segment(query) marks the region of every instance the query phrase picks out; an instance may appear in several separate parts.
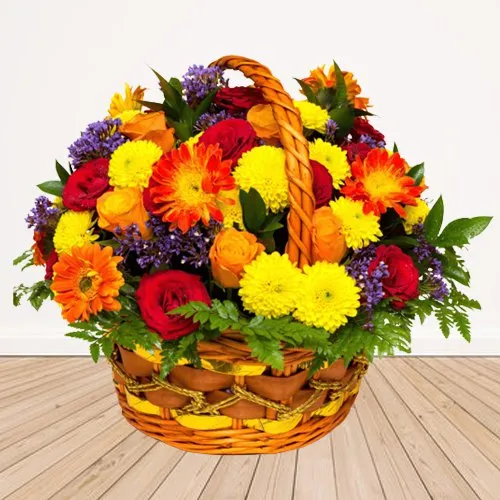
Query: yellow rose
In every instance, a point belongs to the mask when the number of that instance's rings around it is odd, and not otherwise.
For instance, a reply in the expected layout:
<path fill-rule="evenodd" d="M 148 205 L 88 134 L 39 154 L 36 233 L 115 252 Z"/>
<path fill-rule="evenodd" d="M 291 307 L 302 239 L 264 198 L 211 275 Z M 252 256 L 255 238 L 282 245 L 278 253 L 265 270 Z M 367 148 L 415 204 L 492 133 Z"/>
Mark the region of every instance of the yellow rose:
<path fill-rule="evenodd" d="M 162 149 L 164 153 L 168 152 L 173 148 L 175 140 L 174 137 L 174 129 L 166 127 L 165 114 L 161 112 L 144 113 L 139 113 L 120 127 L 120 132 L 126 136 L 133 140 L 149 140 L 155 143 Z"/>
<path fill-rule="evenodd" d="M 253 261 L 258 255 L 264 251 L 265 246 L 258 242 L 256 236 L 245 231 L 239 231 L 233 228 L 228 228 L 220 232 L 216 237 L 210 250 L 209 255 L 212 267 L 212 274 L 219 285 L 226 288 L 237 288 L 244 271 L 244 266 Z"/>
<path fill-rule="evenodd" d="M 117 227 L 124 229 L 135 223 L 138 227 L 144 239 L 150 239 L 152 235 L 151 229 L 147 227 L 146 223 L 149 219 L 149 215 L 144 207 L 142 193 L 141 189 L 134 187 L 128 187 L 106 192 L 102 196 L 98 198 L 96 208 L 99 216 L 98 221 L 98 225 L 103 229 L 111 232 L 115 231 Z"/>
<path fill-rule="evenodd" d="M 312 233 L 313 247 L 313 257 L 314 261 L 326 261 L 332 263 L 339 263 L 347 252 L 347 248 L 345 238 L 341 231 L 341 225 L 340 221 L 333 213 L 330 207 L 322 207 L 314 211 L 313 218 L 313 229 Z"/>

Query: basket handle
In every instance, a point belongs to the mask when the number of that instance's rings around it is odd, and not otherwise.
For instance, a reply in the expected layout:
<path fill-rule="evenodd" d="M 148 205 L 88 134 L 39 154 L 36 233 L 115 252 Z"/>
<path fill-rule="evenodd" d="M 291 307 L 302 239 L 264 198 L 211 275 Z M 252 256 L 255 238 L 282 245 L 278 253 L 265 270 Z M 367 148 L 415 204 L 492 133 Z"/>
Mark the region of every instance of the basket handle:
<path fill-rule="evenodd" d="M 299 113 L 294 106 L 291 98 L 285 90 L 278 79 L 273 76 L 269 69 L 256 61 L 235 55 L 223 57 L 211 63 L 211 66 L 219 66 L 225 69 L 239 70 L 248 78 L 252 80 L 257 88 L 261 89 L 264 97 L 270 104 L 276 121 L 279 127 L 280 139 L 286 155 L 286 170 L 289 187 L 288 187 L 290 207 L 287 223 L 289 239 L 286 251 L 292 261 L 297 263 L 301 269 L 304 265 L 312 264 L 312 218 L 315 205 L 315 201 L 312 186 L 312 171 L 309 160 L 308 142 L 303 135 L 302 124 Z"/>

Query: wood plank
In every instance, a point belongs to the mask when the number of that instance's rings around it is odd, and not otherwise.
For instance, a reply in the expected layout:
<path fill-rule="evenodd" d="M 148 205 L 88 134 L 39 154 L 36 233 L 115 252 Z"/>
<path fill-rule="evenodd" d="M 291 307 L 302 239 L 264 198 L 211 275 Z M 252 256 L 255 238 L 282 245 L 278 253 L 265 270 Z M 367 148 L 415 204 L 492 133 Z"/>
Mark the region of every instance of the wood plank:
<path fill-rule="evenodd" d="M 379 404 L 383 409 L 392 426 L 430 494 L 431 498 L 448 499 L 456 500 L 461 499 L 468 500 L 477 497 L 472 489 L 447 458 L 443 452 L 426 431 L 418 419 L 405 405 L 398 394 L 375 367 L 391 361 L 389 360 L 376 361 L 374 365 L 370 367 L 365 382 L 369 385 Z"/>
<path fill-rule="evenodd" d="M 99 400 L 94 401 L 93 403 L 72 414 L 70 418 L 63 419 L 34 433 L 10 446 L 2 450 L 0 454 L 0 472 L 54 441 L 68 432 L 82 425 L 90 419 L 103 412 L 110 409 L 117 404 L 115 395 L 111 394 Z"/>
<path fill-rule="evenodd" d="M 238 455 L 234 456 L 223 456 L 221 460 L 206 485 L 202 493 L 199 497 L 199 500 L 212 500 L 216 498 L 219 500 L 243 500 L 245 499 L 257 465 L 258 455 Z"/>
<path fill-rule="evenodd" d="M 387 500 L 422 500 L 431 498 L 393 428 L 391 423 L 387 418 L 368 384 L 363 384 L 354 407 L 360 421 L 378 473 Z"/>
<path fill-rule="evenodd" d="M 297 451 L 291 451 L 278 454 L 261 456 L 247 497 L 248 500 L 292 500 L 293 496 Z"/>
<path fill-rule="evenodd" d="M 362 499 L 368 498 L 373 500 L 384 499 L 385 496 L 362 429 L 358 416 L 355 411 L 351 411 L 346 420 L 332 432 L 331 436 L 335 469 L 335 477 L 337 488 L 337 495 L 339 499 L 347 498 Z M 363 481 L 359 481 L 359 477 L 363 477 Z"/>
<path fill-rule="evenodd" d="M 65 394 L 64 398 L 54 404 L 39 415 L 35 415 L 32 408 L 28 407 L 29 411 L 23 412 L 29 416 L 25 419 L 18 417 L 11 422 L 11 426 L 2 436 L 0 433 L 0 451 L 6 447 L 12 445 L 38 431 L 46 428 L 66 418 L 71 419 L 75 413 L 80 411 L 94 401 L 99 400 L 110 395 L 114 395 L 114 389 L 112 383 L 108 383 L 106 377 L 102 381 L 99 379 L 93 384 L 88 385 L 84 384 L 79 386 L 69 394 Z"/>
<path fill-rule="evenodd" d="M 85 373 L 89 373 L 93 368 L 86 363 L 79 366 L 73 366 L 73 363 L 70 365 L 59 367 L 59 371 L 52 373 L 46 373 L 45 369 L 37 373 L 35 377 L 31 373 L 31 379 L 23 383 L 16 380 L 12 382 L 10 388 L 3 392 L 0 396 L 0 409 L 8 407 L 18 402 L 26 399 L 32 397 L 34 393 L 59 388 L 64 388 L 68 383 L 68 377 L 84 377 Z"/>
<path fill-rule="evenodd" d="M 497 367 L 497 369 L 490 368 L 487 362 L 481 358 L 476 357 L 474 358 L 460 358 L 460 362 L 463 362 L 466 366 L 474 371 L 474 372 L 479 373 L 484 376 L 491 380 L 493 380 L 498 383 L 500 380 L 500 372 L 498 371 L 500 367 Z"/>
<path fill-rule="evenodd" d="M 48 499 L 69 481 L 95 462 L 134 432 L 132 428 L 123 420 L 119 420 L 115 424 L 110 426 L 101 433 L 89 437 L 89 441 L 78 448 L 74 448 L 63 458 L 25 484 L 8 497 L 9 500 L 23 500 L 32 498 L 38 500 Z M 89 498 L 84 491 L 77 497 L 72 498 Z"/>
<path fill-rule="evenodd" d="M 155 443 L 153 439 L 138 431 L 134 431 L 113 448 L 106 453 L 99 449 L 95 450 L 99 453 L 94 454 L 97 459 L 91 466 L 81 472 L 77 471 L 74 465 L 75 457 L 68 457 L 67 465 L 64 469 L 64 482 L 69 477 L 74 478 L 52 496 L 50 500 L 73 500 L 84 491 L 86 498 L 98 498 L 120 478 L 125 474 L 129 474 L 129 469 L 152 448 Z M 81 456 L 76 459 L 81 462 Z M 78 464 L 78 470 L 82 466 Z"/>
<path fill-rule="evenodd" d="M 428 380 L 434 387 L 440 390 L 447 395 L 466 411 L 498 437 L 500 437 L 500 419 L 498 413 L 480 400 L 427 364 L 421 359 L 413 358 L 406 362 L 422 376 Z"/>
<path fill-rule="evenodd" d="M 168 474 L 173 470 L 181 458 L 184 456 L 184 452 L 160 442 L 156 442 L 152 448 L 143 456 L 103 494 L 102 500 L 114 500 L 118 499 L 137 500 L 142 500 L 150 497 L 160 485 Z"/>
<path fill-rule="evenodd" d="M 500 439 L 485 427 L 447 395 L 434 386 L 425 378 L 412 368 L 411 364 L 412 360 L 394 359 L 390 368 L 395 370 L 405 377 L 420 393 L 427 400 L 450 422 L 485 456 L 498 468 L 500 465 Z"/>
<path fill-rule="evenodd" d="M 449 459 L 482 500 L 499 498 L 494 494 L 500 482 L 500 474 L 498 470 L 455 426 L 451 425 L 444 415 L 429 401 L 428 397 L 419 392 L 411 383 L 397 368 L 394 363 L 385 363 L 381 362 L 377 367 L 410 409 L 424 425 L 426 430 L 445 453 Z"/>
<path fill-rule="evenodd" d="M 498 380 L 500 377 L 500 357 L 483 357 L 481 359 L 484 366 L 487 367 L 496 374 Z"/>
<path fill-rule="evenodd" d="M 318 441 L 304 448 L 298 450 L 297 464 L 294 491 L 294 500 L 309 500 L 312 498 L 316 500 L 333 500 L 337 499 L 333 454 L 331 441 L 328 435 Z"/>
<path fill-rule="evenodd" d="M 0 365 L 0 377 L 4 377 L 16 372 L 20 374 L 24 372 L 27 368 L 36 367 L 40 367 L 45 366 L 51 362 L 61 358 L 41 357 L 20 357 L 14 359 L 7 363 Z"/>
<path fill-rule="evenodd" d="M 36 383 L 40 374 L 49 375 L 55 372 L 61 372 L 65 367 L 76 366 L 80 366 L 87 363 L 83 360 L 72 360 L 68 358 L 59 358 L 55 360 L 50 360 L 50 364 L 46 363 L 36 365 L 35 360 L 21 370 L 12 370 L 8 373 L 0 374 L 0 394 L 2 396 L 12 388 L 14 382 L 18 385 L 23 385 L 27 383 Z"/>
<path fill-rule="evenodd" d="M 462 377 L 452 370 L 443 369 L 442 358 L 436 359 L 427 357 L 425 358 L 420 358 L 422 362 L 439 372 L 443 376 L 460 387 L 465 390 L 471 395 L 478 398 L 482 403 L 487 405 L 499 414 L 500 412 L 500 397 L 498 397 L 489 390 L 477 384 L 473 381 L 465 377 Z"/>
<path fill-rule="evenodd" d="M 222 457 L 211 455 L 207 455 L 186 453 L 171 472 L 167 476 L 163 482 L 149 500 L 163 500 L 167 499 L 184 500 L 190 500 L 197 499 L 202 492 L 206 484 Z"/>
<path fill-rule="evenodd" d="M 13 492 L 29 481 L 51 467 L 66 456 L 83 445 L 93 440 L 99 450 L 99 444 L 106 437 L 106 433 L 110 431 L 112 427 L 123 419 L 117 406 L 114 407 L 93 418 L 78 428 L 73 430 L 54 441 L 49 445 L 42 448 L 5 470 L 0 475 L 0 495 L 6 495 Z"/>
<path fill-rule="evenodd" d="M 77 390 L 80 386 L 101 385 L 105 379 L 106 374 L 110 378 L 108 383 L 112 386 L 111 376 L 109 372 L 109 367 L 104 374 L 104 368 L 91 370 L 88 375 L 79 378 L 75 380 L 68 379 L 68 384 L 63 387 L 50 388 L 39 392 L 35 391 L 32 397 L 26 400 L 20 401 L 6 408 L 0 409 L 0 434 L 10 429 L 14 423 L 31 419 L 66 401 L 73 391 Z M 26 408 L 30 408 L 30 413 L 26 412 Z"/>
<path fill-rule="evenodd" d="M 442 368 L 447 368 L 456 374 L 458 380 L 463 379 L 467 379 L 489 391 L 496 396 L 500 398 L 500 383 L 488 376 L 483 375 L 474 369 L 469 368 L 466 364 L 457 359 L 451 358 L 433 358 L 434 361 L 440 364 Z"/>

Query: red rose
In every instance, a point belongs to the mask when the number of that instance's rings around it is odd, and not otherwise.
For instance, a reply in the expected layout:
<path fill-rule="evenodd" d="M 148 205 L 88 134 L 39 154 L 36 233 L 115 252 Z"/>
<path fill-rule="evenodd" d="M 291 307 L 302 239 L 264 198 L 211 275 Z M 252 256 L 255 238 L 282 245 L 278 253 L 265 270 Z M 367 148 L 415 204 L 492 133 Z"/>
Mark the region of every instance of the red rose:
<path fill-rule="evenodd" d="M 210 305 L 210 298 L 199 276 L 176 270 L 165 270 L 149 275 L 144 275 L 141 280 L 136 295 L 137 303 L 144 321 L 151 330 L 157 332 L 164 340 L 174 340 L 195 331 L 199 326 L 190 319 L 177 315 L 168 315 L 167 312 L 172 310 L 191 301 L 200 301 Z"/>
<path fill-rule="evenodd" d="M 246 113 L 252 106 L 259 104 L 265 104 L 266 102 L 260 89 L 251 87 L 244 87 L 229 87 L 221 88 L 216 94 L 213 103 L 225 109 L 234 114 L 244 112 Z"/>
<path fill-rule="evenodd" d="M 413 262 L 413 260 L 398 247 L 394 245 L 380 245 L 376 250 L 375 260 L 370 264 L 368 271 L 372 273 L 380 262 L 384 262 L 388 267 L 389 276 L 382 279 L 382 284 L 385 296 L 396 298 L 392 304 L 395 308 L 400 309 L 404 308 L 406 301 L 417 298 L 419 294 L 418 286 L 419 284 L 419 273 Z"/>
<path fill-rule="evenodd" d="M 354 141 L 359 141 L 362 135 L 368 135 L 377 142 L 384 141 L 385 138 L 383 134 L 377 130 L 371 125 L 367 119 L 357 117 L 355 118 L 353 127 L 351 131 L 351 134 Z"/>
<path fill-rule="evenodd" d="M 364 160 L 372 148 L 368 144 L 364 143 L 350 143 L 344 148 L 347 152 L 347 158 L 349 163 L 353 163 L 358 155 L 361 160 Z"/>
<path fill-rule="evenodd" d="M 216 124 L 208 128 L 199 139 L 199 143 L 203 143 L 207 145 L 214 144 L 218 144 L 223 151 L 222 160 L 231 160 L 234 167 L 243 153 L 251 149 L 255 146 L 257 136 L 252 126 L 246 120 L 240 119 L 227 119 Z"/>
<path fill-rule="evenodd" d="M 52 279 L 53 275 L 53 268 L 54 264 L 58 261 L 58 255 L 56 251 L 52 250 L 48 256 L 45 263 L 46 274 L 44 279 L 47 280 Z"/>
<path fill-rule="evenodd" d="M 333 188 L 333 184 L 332 177 L 328 170 L 320 163 L 314 160 L 310 160 L 313 173 L 313 190 L 316 202 L 315 208 L 319 208 L 328 205 L 332 198 Z"/>
<path fill-rule="evenodd" d="M 97 200 L 104 193 L 109 190 L 109 179 L 108 174 L 109 160 L 102 158 L 93 160 L 84 164 L 71 174 L 64 188 L 62 195 L 63 203 L 66 208 L 76 211 L 83 211 L 95 209 Z"/>

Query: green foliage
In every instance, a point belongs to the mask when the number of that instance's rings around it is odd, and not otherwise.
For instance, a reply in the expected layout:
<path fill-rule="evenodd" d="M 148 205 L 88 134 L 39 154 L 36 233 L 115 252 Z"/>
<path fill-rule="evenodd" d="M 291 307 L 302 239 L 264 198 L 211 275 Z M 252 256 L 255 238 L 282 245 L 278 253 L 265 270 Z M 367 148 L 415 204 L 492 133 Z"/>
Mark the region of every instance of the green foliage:
<path fill-rule="evenodd" d="M 50 180 L 52 181 L 47 181 L 42 183 L 36 186 L 40 189 L 40 190 L 46 193 L 56 196 L 61 197 L 64 186 L 60 180 Z"/>
<path fill-rule="evenodd" d="M 446 226 L 434 243 L 437 247 L 447 248 L 456 246 L 460 247 L 468 244 L 470 240 L 484 231 L 492 220 L 492 217 L 482 216 L 479 217 L 458 219 L 451 222 Z"/>
<path fill-rule="evenodd" d="M 424 226 L 426 237 L 429 242 L 433 243 L 438 236 L 441 228 L 443 219 L 444 211 L 444 206 L 443 201 L 441 195 L 431 209 L 425 221 Z"/>
<path fill-rule="evenodd" d="M 53 298 L 53 293 L 50 288 L 50 281 L 43 280 L 35 283 L 31 286 L 26 286 L 22 284 L 14 288 L 13 297 L 13 306 L 19 306 L 22 299 L 26 297 L 33 308 L 39 310 L 45 300 Z"/>
<path fill-rule="evenodd" d="M 21 270 L 23 270 L 30 266 L 34 265 L 33 255 L 33 251 L 32 249 L 28 249 L 20 255 L 13 260 L 13 266 L 22 265 Z"/>
<path fill-rule="evenodd" d="M 317 99 L 312 87 L 307 84 L 302 80 L 298 79 L 295 79 L 299 84 L 302 90 L 308 101 L 314 104 L 318 104 L 318 99 Z"/>
<path fill-rule="evenodd" d="M 70 176 L 70 174 L 56 159 L 56 171 L 63 186 L 64 185 L 65 185 Z"/>
<path fill-rule="evenodd" d="M 423 179 L 424 175 L 425 168 L 424 167 L 424 162 L 413 167 L 408 171 L 407 176 L 408 176 L 414 179 L 414 182 L 416 186 L 420 185 Z"/>
<path fill-rule="evenodd" d="M 335 99 L 334 103 L 335 107 L 344 106 L 350 105 L 349 104 L 347 90 L 347 88 L 343 74 L 338 64 L 334 61 L 335 76 L 336 80 L 335 91 Z"/>
<path fill-rule="evenodd" d="M 330 118 L 336 122 L 338 126 L 338 135 L 342 136 L 346 135 L 352 128 L 354 124 L 355 113 L 353 108 L 349 106 L 345 106 L 333 109 L 329 113 Z"/>
<path fill-rule="evenodd" d="M 210 92 L 194 110 L 182 97 L 182 87 L 180 81 L 176 78 L 172 78 L 168 81 L 161 75 L 152 68 L 159 81 L 160 87 L 164 97 L 164 103 L 156 103 L 148 101 L 141 101 L 141 103 L 150 109 L 156 111 L 164 111 L 166 115 L 168 125 L 174 128 L 176 137 L 182 142 L 186 141 L 193 136 L 194 125 L 201 115 L 207 111 L 211 104 L 217 91 Z"/>
<path fill-rule="evenodd" d="M 466 269 L 464 260 L 457 254 L 456 249 L 450 248 L 446 248 L 443 254 L 439 254 L 439 258 L 442 264 L 443 272 L 444 277 L 450 280 L 455 281 L 465 286 L 469 286 L 470 280 L 470 272 Z"/>

